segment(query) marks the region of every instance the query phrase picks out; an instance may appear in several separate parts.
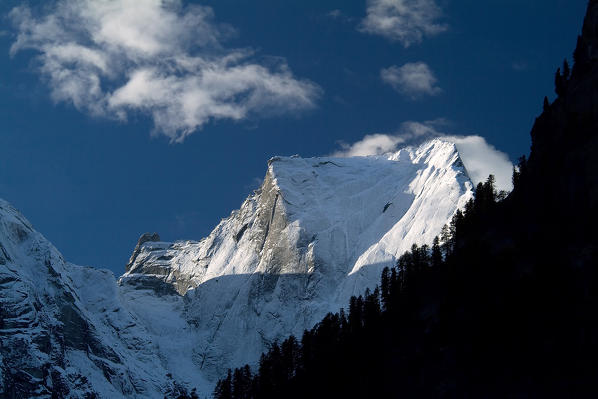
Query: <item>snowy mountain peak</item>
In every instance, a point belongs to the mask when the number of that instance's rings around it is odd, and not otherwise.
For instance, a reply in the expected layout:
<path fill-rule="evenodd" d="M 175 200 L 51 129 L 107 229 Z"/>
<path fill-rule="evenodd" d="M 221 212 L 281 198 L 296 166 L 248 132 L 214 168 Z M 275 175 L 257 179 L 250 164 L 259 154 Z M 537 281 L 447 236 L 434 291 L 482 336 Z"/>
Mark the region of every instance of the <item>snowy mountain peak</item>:
<path fill-rule="evenodd" d="M 292 333 L 297 334 L 312 326 L 327 313 L 346 305 L 351 295 L 359 294 L 377 284 L 383 267 L 395 264 L 397 258 L 414 244 L 430 243 L 457 210 L 471 198 L 473 187 L 453 142 L 436 139 L 415 147 L 410 147 L 382 156 L 339 158 L 274 157 L 270 159 L 263 185 L 215 228 L 209 236 L 199 241 L 157 242 L 149 241 L 142 244 L 130 269 L 118 280 L 125 291 L 135 290 L 138 302 L 141 295 L 183 294 L 186 302 L 186 317 L 204 338 L 199 346 L 202 374 L 209 379 L 217 377 L 229 366 L 255 362 L 264 348 L 274 341 Z"/>
<path fill-rule="evenodd" d="M 110 272 L 71 265 L 15 209 L 0 200 L 0 296 L 2 302 L 0 328 L 3 344 L 0 348 L 0 396 L 46 397 L 48 392 L 61 392 L 62 397 L 81 397 L 87 392 L 95 392 L 101 397 L 156 398 L 176 395 L 180 387 L 197 387 L 202 396 L 211 392 L 213 383 L 227 368 L 255 362 L 268 345 L 291 334 L 298 334 L 317 323 L 326 313 L 347 305 L 349 297 L 377 284 L 383 267 L 392 265 L 413 244 L 430 243 L 459 207 L 472 197 L 472 186 L 454 144 L 439 139 L 382 156 L 346 158 L 273 157 L 269 162 L 263 184 L 205 238 L 199 241 L 162 242 L 156 232 L 141 235 L 123 276 L 117 282 Z M 9 370 L 22 370 L 17 376 Z"/>
<path fill-rule="evenodd" d="M 452 142 L 435 139 L 416 147 L 409 147 L 381 156 L 345 158 L 320 157 L 316 158 L 274 157 L 269 160 L 266 176 L 261 187 L 243 203 L 241 208 L 222 221 L 208 237 L 198 242 L 191 241 L 168 243 L 145 240 L 136 247 L 126 273 L 121 279 L 123 283 L 150 277 L 173 285 L 180 295 L 208 280 L 219 276 L 257 273 L 322 273 L 328 275 L 345 275 L 355 272 L 371 260 L 390 262 L 413 244 L 430 242 L 457 207 L 470 198 L 472 188 L 456 148 Z M 391 229 L 394 233 L 386 238 L 398 241 L 388 253 L 386 245 L 371 247 L 383 238 Z M 423 218 L 416 227 L 411 221 L 416 215 Z M 429 215 L 419 208 L 422 203 L 429 207 Z"/>

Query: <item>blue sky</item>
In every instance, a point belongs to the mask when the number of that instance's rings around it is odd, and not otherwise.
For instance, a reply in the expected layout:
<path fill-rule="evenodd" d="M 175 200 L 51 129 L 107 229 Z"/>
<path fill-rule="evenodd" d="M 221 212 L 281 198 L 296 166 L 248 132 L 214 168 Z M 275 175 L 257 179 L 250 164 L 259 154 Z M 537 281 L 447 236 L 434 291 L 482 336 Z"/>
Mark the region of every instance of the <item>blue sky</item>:
<path fill-rule="evenodd" d="M 143 0 L 128 8 L 128 1 L 7 1 L 0 3 L 0 150 L 0 196 L 13 204 L 73 263 L 109 268 L 120 275 L 140 233 L 156 230 L 164 240 L 201 239 L 260 183 L 270 156 L 299 154 L 306 157 L 335 153 L 375 133 L 402 138 L 414 124 L 442 133 L 479 136 L 514 160 L 529 151 L 529 130 L 541 109 L 543 96 L 553 97 L 553 73 L 566 56 L 570 59 L 585 11 L 586 0 L 378 0 L 340 1 L 211 0 L 188 2 Z"/>

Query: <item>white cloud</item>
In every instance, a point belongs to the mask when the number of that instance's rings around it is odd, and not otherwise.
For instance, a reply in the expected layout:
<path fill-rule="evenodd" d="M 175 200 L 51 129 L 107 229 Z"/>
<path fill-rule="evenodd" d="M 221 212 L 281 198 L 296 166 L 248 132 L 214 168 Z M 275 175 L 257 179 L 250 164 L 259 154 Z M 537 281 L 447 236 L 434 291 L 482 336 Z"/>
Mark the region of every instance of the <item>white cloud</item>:
<path fill-rule="evenodd" d="M 331 156 L 336 157 L 346 157 L 361 156 L 378 155 L 390 152 L 396 149 L 398 144 L 405 143 L 403 137 L 384 134 L 370 134 L 372 135 L 367 135 L 361 140 L 352 144 L 340 143 L 342 150 L 334 152 Z"/>
<path fill-rule="evenodd" d="M 392 41 L 398 41 L 402 43 L 404 47 L 419 43 L 423 40 L 424 36 L 431 36 L 447 30 L 447 26 L 439 21 L 442 16 L 442 10 L 437 4 L 435 0 L 367 0 L 366 16 L 363 20 L 360 26 L 360 31 L 372 34 L 380 35 Z"/>
<path fill-rule="evenodd" d="M 395 151 L 404 146 L 418 143 L 435 138 L 446 140 L 455 144 L 470 178 L 475 184 L 485 181 L 491 173 L 495 176 L 497 189 L 510 191 L 512 187 L 512 172 L 513 166 L 507 155 L 486 142 L 484 138 L 478 135 L 462 136 L 443 133 L 440 129 L 446 125 L 446 121 L 440 119 L 435 121 L 419 122 L 404 122 L 396 134 L 376 134 L 366 135 L 363 139 L 352 144 L 341 143 L 341 149 L 331 155 L 341 157 L 379 155 Z"/>
<path fill-rule="evenodd" d="M 496 179 L 496 186 L 498 190 L 504 190 L 508 191 L 512 190 L 512 177 L 513 165 L 506 154 L 498 150 L 490 144 L 481 136 L 474 135 L 470 136 L 444 136 L 443 138 L 449 141 L 454 142 L 470 177 L 476 184 L 485 181 L 490 174 L 494 175 Z"/>
<path fill-rule="evenodd" d="M 257 62 L 249 49 L 226 49 L 222 43 L 235 32 L 232 28 L 215 22 L 212 8 L 194 5 L 183 6 L 181 0 L 59 0 L 41 12 L 24 6 L 14 8 L 9 14 L 19 34 L 11 49 L 11 55 L 28 48 L 37 52 L 39 70 L 49 86 L 54 101 L 71 103 L 78 109 L 96 115 L 126 120 L 130 114 L 141 112 L 152 116 L 156 132 L 165 134 L 173 141 L 180 141 L 212 120 L 223 119 L 241 120 L 253 114 L 268 114 L 297 111 L 313 108 L 321 90 L 312 82 L 295 78 L 283 60 L 269 67 Z"/>
<path fill-rule="evenodd" d="M 403 123 L 397 133 L 393 134 L 389 134 L 379 133 L 367 135 L 361 140 L 351 144 L 340 142 L 341 150 L 335 152 L 330 156 L 340 157 L 380 155 L 397 150 L 400 144 L 406 144 L 416 142 L 442 135 L 436 130 L 447 123 L 443 118 L 431 121 L 427 121 L 423 123 L 410 121 Z"/>
<path fill-rule="evenodd" d="M 437 85 L 437 79 L 428 65 L 423 62 L 417 62 L 413 63 L 408 63 L 400 67 L 396 66 L 392 66 L 381 70 L 380 75 L 383 82 L 390 85 L 397 91 L 415 99 L 419 98 L 426 95 L 433 96 L 440 94 L 443 91 Z"/>

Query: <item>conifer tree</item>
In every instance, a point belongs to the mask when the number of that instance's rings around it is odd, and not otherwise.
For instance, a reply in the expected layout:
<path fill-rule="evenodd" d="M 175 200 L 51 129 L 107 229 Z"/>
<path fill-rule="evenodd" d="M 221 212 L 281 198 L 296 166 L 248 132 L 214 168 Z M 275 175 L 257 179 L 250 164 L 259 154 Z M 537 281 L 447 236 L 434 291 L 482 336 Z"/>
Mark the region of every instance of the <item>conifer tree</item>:
<path fill-rule="evenodd" d="M 299 346 L 296 338 L 292 335 L 287 339 L 285 340 L 281 346 L 281 359 L 284 376 L 286 380 L 290 380 L 294 376 L 294 372 L 296 369 L 299 358 Z"/>
<path fill-rule="evenodd" d="M 485 185 L 486 183 L 486 186 L 487 194 L 491 203 L 497 202 L 496 201 L 497 194 L 496 187 L 496 180 L 494 175 L 490 174 L 487 179 Z"/>
<path fill-rule="evenodd" d="M 252 383 L 251 379 L 252 379 L 251 371 L 248 365 L 246 365 L 242 368 L 234 369 L 232 380 L 232 399 L 248 399 L 251 397 Z"/>
<path fill-rule="evenodd" d="M 349 327 L 352 333 L 357 333 L 361 331 L 363 320 L 362 315 L 363 303 L 363 299 L 361 295 L 358 297 L 351 297 L 350 301 L 349 312 Z"/>
<path fill-rule="evenodd" d="M 565 59 L 563 63 L 563 78 L 565 81 L 569 79 L 570 75 L 570 68 L 567 59 Z"/>
<path fill-rule="evenodd" d="M 517 167 L 513 166 L 512 173 L 512 180 L 513 188 L 515 189 L 519 187 L 520 181 L 520 173 Z"/>
<path fill-rule="evenodd" d="M 564 79 L 561 73 L 561 68 L 558 68 L 556 73 L 555 76 L 555 91 L 557 95 L 557 96 L 562 97 L 565 95 L 565 84 Z"/>
<path fill-rule="evenodd" d="M 390 301 L 390 271 L 388 267 L 385 267 L 381 274 L 381 283 L 380 287 L 381 291 L 381 299 L 383 310 L 386 311 L 389 309 Z"/>
<path fill-rule="evenodd" d="M 376 326 L 378 323 L 381 311 L 380 307 L 379 296 L 379 289 L 377 286 L 371 294 L 368 289 L 366 292 L 364 306 L 364 325 L 367 327 Z"/>
<path fill-rule="evenodd" d="M 214 397 L 220 399 L 233 399 L 232 392 L 232 378 L 231 371 L 229 368 L 228 372 L 227 377 L 223 379 L 218 381 L 214 391 Z"/>
<path fill-rule="evenodd" d="M 399 283 L 399 279 L 397 273 L 397 268 L 393 267 L 391 270 L 390 280 L 389 291 L 390 296 L 389 300 L 391 309 L 395 308 L 394 307 L 394 300 L 398 295 L 400 288 Z"/>
<path fill-rule="evenodd" d="M 455 214 L 451 220 L 450 226 L 451 238 L 453 247 L 457 245 L 459 241 L 459 237 L 458 233 L 462 232 L 461 228 L 463 224 L 464 219 L 464 215 L 460 209 L 458 209 Z"/>
<path fill-rule="evenodd" d="M 444 225 L 441 231 L 440 239 L 441 239 L 443 249 L 445 258 L 449 256 L 452 249 L 453 239 L 451 232 L 451 231 L 448 225 Z"/>
<path fill-rule="evenodd" d="M 438 236 L 436 236 L 433 241 L 431 259 L 432 267 L 436 268 L 442 265 L 442 253 Z"/>
<path fill-rule="evenodd" d="M 525 155 L 524 155 L 519 158 L 518 163 L 518 175 L 519 183 L 521 183 L 521 180 L 524 179 L 527 172 L 527 160 Z"/>

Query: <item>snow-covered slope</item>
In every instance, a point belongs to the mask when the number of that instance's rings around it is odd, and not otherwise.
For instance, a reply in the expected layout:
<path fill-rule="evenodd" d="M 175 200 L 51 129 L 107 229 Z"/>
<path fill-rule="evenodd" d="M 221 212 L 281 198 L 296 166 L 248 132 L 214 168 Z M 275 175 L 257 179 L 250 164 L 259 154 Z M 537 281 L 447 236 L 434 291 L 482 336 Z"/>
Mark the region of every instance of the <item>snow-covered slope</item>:
<path fill-rule="evenodd" d="M 66 262 L 58 251 L 17 211 L 5 201 L 0 202 L 0 398 L 85 398 L 93 392 L 104 398 L 135 397 L 163 397 L 166 392 L 177 392 L 176 381 L 167 376 L 171 365 L 163 359 L 163 352 L 151 326 L 139 323 L 139 317 L 127 306 L 129 298 L 123 298 L 113 274 L 109 271 L 77 266 Z M 172 330 L 190 328 L 182 316 L 182 297 L 156 298 L 155 309 L 168 318 Z M 195 381 L 201 385 L 200 375 L 195 375 Z"/>
<path fill-rule="evenodd" d="M 160 242 L 158 235 L 143 235 L 118 283 L 109 272 L 71 265 L 7 203 L 0 202 L 0 290 L 2 305 L 0 316 L 2 395 L 38 392 L 41 398 L 60 387 L 63 396 L 82 397 L 85 392 L 96 392 L 102 397 L 163 397 L 166 392 L 174 393 L 179 385 L 208 393 L 226 368 L 256 361 L 270 342 L 311 327 L 327 313 L 347 304 L 349 297 L 377 284 L 382 267 L 393 264 L 398 256 L 414 244 L 430 243 L 454 212 L 472 196 L 472 186 L 454 144 L 435 139 L 417 148 L 408 148 L 386 156 L 355 158 L 321 158 L 277 157 L 270 160 L 263 185 L 202 241 Z"/>
<path fill-rule="evenodd" d="M 361 293 L 378 282 L 382 268 L 394 264 L 396 258 L 414 244 L 430 243 L 458 208 L 472 197 L 472 187 L 454 144 L 440 140 L 433 140 L 417 148 L 407 148 L 386 156 L 346 158 L 322 158 L 276 157 L 270 160 L 263 186 L 251 196 L 204 240 L 169 243 L 148 241 L 141 245 L 120 281 L 124 289 L 128 286 L 172 286 L 188 300 L 187 316 L 202 337 L 197 352 L 206 378 L 216 378 L 229 366 L 255 361 L 267 345 L 291 333 L 298 334 L 312 326 L 327 313 L 347 304 L 351 295 Z"/>

